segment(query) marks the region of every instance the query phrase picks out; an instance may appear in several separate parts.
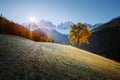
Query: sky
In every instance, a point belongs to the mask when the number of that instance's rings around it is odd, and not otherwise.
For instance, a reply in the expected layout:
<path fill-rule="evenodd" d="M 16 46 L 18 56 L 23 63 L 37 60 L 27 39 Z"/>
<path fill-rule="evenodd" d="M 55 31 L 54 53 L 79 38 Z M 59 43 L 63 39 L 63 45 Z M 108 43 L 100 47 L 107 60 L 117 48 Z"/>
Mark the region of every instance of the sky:
<path fill-rule="evenodd" d="M 0 14 L 10 20 L 20 24 L 24 23 L 29 21 L 29 18 L 33 17 L 34 18 L 36 22 L 38 22 L 42 19 L 45 19 L 46 21 L 50 21 L 54 24 L 57 25 L 62 22 L 69 21 L 73 21 L 71 22 L 77 23 L 79 22 L 93 24 L 100 23 L 104 23 L 112 19 L 113 18 L 120 16 L 120 0 L 0 0 Z"/>

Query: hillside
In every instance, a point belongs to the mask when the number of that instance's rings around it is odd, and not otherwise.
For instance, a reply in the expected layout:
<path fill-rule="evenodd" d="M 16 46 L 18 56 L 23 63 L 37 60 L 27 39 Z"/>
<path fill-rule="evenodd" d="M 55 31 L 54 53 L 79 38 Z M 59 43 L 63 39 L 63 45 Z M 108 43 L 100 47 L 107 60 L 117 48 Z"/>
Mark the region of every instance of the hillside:
<path fill-rule="evenodd" d="M 92 52 L 95 53 L 102 55 L 109 58 L 120 62 L 120 49 L 119 51 L 120 47 L 120 35 L 119 37 L 120 33 L 120 17 L 116 17 L 118 18 L 113 19 L 110 21 L 104 24 L 93 30 L 93 34 L 89 37 L 89 40 L 90 44 L 88 45 L 82 45 L 81 48 Z"/>
<path fill-rule="evenodd" d="M 55 30 L 52 30 L 49 35 L 51 36 L 53 40 L 57 43 L 64 44 L 62 43 L 69 44 L 70 44 L 68 37 L 68 35 L 65 35 L 60 33 Z"/>
<path fill-rule="evenodd" d="M 115 62 L 105 58 L 91 53 L 68 45 L 64 45 L 52 43 L 36 42 L 23 38 L 15 36 L 5 35 L 0 35 L 0 45 L 3 45 L 1 46 L 0 47 L 0 80 L 120 80 L 120 63 Z"/>

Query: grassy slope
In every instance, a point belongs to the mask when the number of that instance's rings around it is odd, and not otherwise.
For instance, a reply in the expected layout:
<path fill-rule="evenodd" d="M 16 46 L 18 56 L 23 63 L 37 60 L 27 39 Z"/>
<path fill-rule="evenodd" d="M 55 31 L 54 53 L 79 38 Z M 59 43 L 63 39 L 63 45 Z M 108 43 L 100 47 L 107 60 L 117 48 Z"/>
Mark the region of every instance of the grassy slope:
<path fill-rule="evenodd" d="M 0 35 L 0 80 L 120 80 L 120 63 L 115 62 L 97 55 L 91 53 L 71 46 L 64 45 L 52 43 L 46 43 L 34 42 L 23 38 L 7 35 Z"/>

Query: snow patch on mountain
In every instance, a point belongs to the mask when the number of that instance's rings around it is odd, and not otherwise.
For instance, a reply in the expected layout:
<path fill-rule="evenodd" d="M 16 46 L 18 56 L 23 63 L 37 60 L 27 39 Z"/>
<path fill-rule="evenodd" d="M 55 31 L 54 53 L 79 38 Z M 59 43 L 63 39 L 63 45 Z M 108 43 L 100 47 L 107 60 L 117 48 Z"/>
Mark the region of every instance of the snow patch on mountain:
<path fill-rule="evenodd" d="M 70 26 L 75 23 L 68 21 L 67 22 L 61 23 L 56 27 L 56 31 L 61 32 L 59 33 L 66 34 L 66 36 L 69 32 L 70 28 Z"/>
<path fill-rule="evenodd" d="M 43 18 L 41 21 L 37 23 L 32 23 L 34 22 L 30 23 L 23 23 L 22 25 L 26 26 L 27 28 L 33 31 L 40 28 L 44 30 L 46 30 L 49 31 L 47 30 L 51 31 L 56 30 L 58 32 L 62 34 L 68 35 L 71 25 L 74 24 L 73 22 L 69 21 L 60 23 L 59 25 L 55 25 L 50 21 L 45 21 Z M 93 25 L 85 23 L 83 23 L 91 29 L 93 29 L 101 25 L 101 23 L 98 23 Z"/>

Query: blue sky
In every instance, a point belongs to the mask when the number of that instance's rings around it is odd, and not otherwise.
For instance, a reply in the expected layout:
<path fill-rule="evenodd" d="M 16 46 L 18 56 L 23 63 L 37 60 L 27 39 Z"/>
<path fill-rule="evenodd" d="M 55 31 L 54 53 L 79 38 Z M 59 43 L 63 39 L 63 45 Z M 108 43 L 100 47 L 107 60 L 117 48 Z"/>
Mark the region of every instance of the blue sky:
<path fill-rule="evenodd" d="M 28 21 L 30 17 L 34 17 L 36 20 L 36 22 L 38 22 L 42 19 L 48 20 L 52 22 L 54 24 L 59 24 L 60 22 L 71 21 L 75 23 L 81 22 L 84 23 L 88 23 L 92 24 L 99 23 L 103 23 L 109 21 L 109 20 L 118 16 L 120 16 L 120 0 L 0 0 L 0 13 L 4 16 L 10 20 L 11 20 L 17 23 L 21 23 L 28 22 Z"/>

